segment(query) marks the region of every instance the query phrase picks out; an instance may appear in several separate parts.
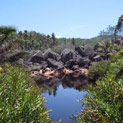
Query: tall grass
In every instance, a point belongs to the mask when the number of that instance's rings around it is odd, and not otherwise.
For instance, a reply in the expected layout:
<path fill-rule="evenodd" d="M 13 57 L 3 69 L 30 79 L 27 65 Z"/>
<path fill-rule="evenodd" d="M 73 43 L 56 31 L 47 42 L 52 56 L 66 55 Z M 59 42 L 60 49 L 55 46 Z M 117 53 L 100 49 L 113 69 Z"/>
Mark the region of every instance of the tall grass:
<path fill-rule="evenodd" d="M 48 112 L 44 106 L 44 102 L 45 102 L 43 98 L 40 94 L 41 92 L 37 87 L 29 76 L 29 75 L 24 69 L 17 66 L 11 66 L 10 64 L 6 64 L 6 65 L 0 67 L 0 123 L 53 123 L 53 122 L 48 115 Z"/>

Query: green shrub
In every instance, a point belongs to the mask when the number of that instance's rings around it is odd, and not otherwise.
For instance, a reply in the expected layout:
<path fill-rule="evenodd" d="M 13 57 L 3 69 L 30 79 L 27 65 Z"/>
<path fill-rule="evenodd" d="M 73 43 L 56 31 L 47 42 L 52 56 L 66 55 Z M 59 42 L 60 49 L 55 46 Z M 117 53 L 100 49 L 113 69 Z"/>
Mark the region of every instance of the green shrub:
<path fill-rule="evenodd" d="M 102 78 L 105 74 L 109 67 L 110 61 L 106 60 L 105 61 L 101 61 L 93 64 L 89 70 L 89 75 L 88 76 L 90 81 L 95 81 Z"/>
<path fill-rule="evenodd" d="M 62 49 L 56 47 L 55 49 L 55 47 L 51 49 L 53 50 L 53 51 L 59 54 L 62 52 Z"/>
<path fill-rule="evenodd" d="M 109 68 L 105 76 L 100 80 L 96 80 L 97 86 L 95 87 L 90 86 L 88 90 L 88 95 L 85 96 L 84 101 L 82 100 L 79 101 L 83 103 L 83 111 L 76 117 L 79 123 L 122 123 L 123 121 L 123 57 L 121 57 L 122 53 L 120 53 L 114 56 L 116 57 L 111 62 L 109 66 Z"/>
<path fill-rule="evenodd" d="M 41 92 L 29 76 L 29 74 L 22 68 L 17 67 L 19 66 L 12 66 L 8 64 L 5 65 L 0 67 L 0 123 L 51 123 L 53 122 L 48 115 L 48 112 L 44 106 L 44 99 L 40 94 Z"/>

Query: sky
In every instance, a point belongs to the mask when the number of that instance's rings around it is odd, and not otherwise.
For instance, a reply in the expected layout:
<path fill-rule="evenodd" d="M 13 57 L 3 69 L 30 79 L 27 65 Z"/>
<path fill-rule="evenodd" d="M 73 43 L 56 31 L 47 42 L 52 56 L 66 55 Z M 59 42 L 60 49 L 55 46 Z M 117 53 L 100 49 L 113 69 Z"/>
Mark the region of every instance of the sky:
<path fill-rule="evenodd" d="M 118 19 L 123 13 L 123 0 L 0 0 L 0 26 L 13 26 L 20 30 L 36 31 L 37 32 L 47 34 L 51 34 L 53 31 L 57 37 L 76 38 L 91 38 L 97 36 L 101 30 L 105 29 L 109 26 L 107 25 L 111 25 L 113 26 L 117 24 Z"/>

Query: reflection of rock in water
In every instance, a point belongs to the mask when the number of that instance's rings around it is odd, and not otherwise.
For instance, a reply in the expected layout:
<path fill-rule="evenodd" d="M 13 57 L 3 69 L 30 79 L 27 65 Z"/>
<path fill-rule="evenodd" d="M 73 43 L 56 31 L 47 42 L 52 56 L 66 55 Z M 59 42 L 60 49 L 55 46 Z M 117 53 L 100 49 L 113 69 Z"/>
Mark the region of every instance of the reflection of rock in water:
<path fill-rule="evenodd" d="M 51 78 L 49 79 L 44 76 L 39 75 L 36 80 L 37 85 L 41 88 L 46 89 L 44 90 L 48 90 L 50 96 L 53 92 L 54 97 L 56 94 L 57 89 L 61 82 L 60 83 L 60 79 L 56 78 Z"/>
<path fill-rule="evenodd" d="M 50 96 L 52 93 L 55 97 L 58 88 L 61 83 L 64 89 L 65 88 L 73 88 L 80 91 L 82 88 L 86 88 L 88 83 L 87 81 L 87 77 L 85 76 L 80 75 L 82 76 L 80 76 L 66 75 L 61 78 L 60 79 L 55 77 L 53 78 L 51 78 L 49 79 L 44 76 L 39 75 L 38 77 L 37 75 L 36 81 L 37 85 L 41 88 L 46 89 L 44 90 L 48 90 Z"/>
<path fill-rule="evenodd" d="M 65 88 L 73 88 L 80 91 L 82 88 L 86 88 L 87 86 L 88 81 L 87 83 L 87 77 L 84 76 L 74 77 L 72 75 L 70 76 L 65 76 L 62 80 L 62 86 Z"/>

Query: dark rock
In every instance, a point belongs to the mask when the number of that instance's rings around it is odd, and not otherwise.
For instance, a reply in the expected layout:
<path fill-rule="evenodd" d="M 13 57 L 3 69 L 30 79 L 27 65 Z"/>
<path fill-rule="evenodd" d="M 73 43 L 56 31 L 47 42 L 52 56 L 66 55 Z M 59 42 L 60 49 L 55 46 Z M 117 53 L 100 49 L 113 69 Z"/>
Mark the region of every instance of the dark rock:
<path fill-rule="evenodd" d="M 70 59 L 67 63 L 66 61 L 65 67 L 70 68 L 71 69 L 74 65 L 78 65 L 80 67 L 84 67 L 86 64 L 86 66 L 90 66 L 91 65 L 91 61 L 87 58 L 86 57 L 82 58 L 82 57 L 78 55 L 74 58 L 76 59 Z"/>
<path fill-rule="evenodd" d="M 77 56 L 75 60 L 77 65 L 79 65 L 79 67 L 81 67 L 86 66 L 84 65 L 90 66 L 91 62 L 89 58 L 85 57 L 82 57 L 78 55 Z"/>
<path fill-rule="evenodd" d="M 75 50 L 79 55 L 83 57 L 84 55 L 85 57 L 84 50 L 84 46 L 79 46 L 75 48 Z"/>
<path fill-rule="evenodd" d="M 99 60 L 99 55 L 100 56 L 100 60 L 104 60 L 108 58 L 107 57 L 106 54 L 99 52 L 94 52 L 94 58 L 93 56 L 92 61 L 96 61 L 94 60 L 98 58 Z M 98 60 L 97 60 L 97 61 L 98 61 Z"/>
<path fill-rule="evenodd" d="M 48 67 L 57 68 L 60 66 L 62 66 L 62 63 L 52 59 L 48 58 L 47 62 L 48 66 Z"/>
<path fill-rule="evenodd" d="M 87 58 L 82 58 L 84 59 L 79 59 L 77 62 L 77 63 L 79 66 L 80 67 L 87 68 L 91 65 L 91 61 Z"/>
<path fill-rule="evenodd" d="M 95 52 L 99 47 L 99 43 L 97 43 L 94 47 Z"/>
<path fill-rule="evenodd" d="M 77 64 L 78 63 L 74 60 L 76 59 L 70 59 L 70 60 L 66 62 L 65 67 L 70 68 L 72 68 L 72 66 Z"/>
<path fill-rule="evenodd" d="M 62 64 L 58 66 L 57 70 L 60 71 L 64 69 L 66 67 Z"/>
<path fill-rule="evenodd" d="M 92 58 L 94 56 L 94 52 L 93 48 L 89 45 L 84 45 L 86 46 L 79 46 L 75 48 L 75 50 L 80 56 L 84 57 L 89 56 L 87 57 Z"/>
<path fill-rule="evenodd" d="M 75 59 L 77 54 L 75 51 L 68 49 L 66 49 L 62 51 L 61 56 L 61 60 L 64 64 L 68 61 L 72 59 Z"/>
<path fill-rule="evenodd" d="M 73 65 L 72 68 L 73 71 L 79 69 L 79 65 Z"/>
<path fill-rule="evenodd" d="M 50 49 L 49 49 L 45 51 L 44 55 L 44 59 L 47 60 L 48 58 L 58 61 L 60 60 L 60 55 L 54 52 Z"/>
<path fill-rule="evenodd" d="M 30 57 L 28 61 L 30 62 L 39 63 L 43 63 L 41 62 L 45 60 L 44 59 L 43 55 L 41 51 L 36 51 L 36 53 L 35 54 L 31 56 L 31 59 Z"/>
<path fill-rule="evenodd" d="M 84 48 L 84 53 L 85 55 L 90 57 L 90 58 L 94 56 L 94 52 L 93 48 L 89 45 L 85 45 Z"/>
<path fill-rule="evenodd" d="M 97 56 L 93 57 L 93 61 L 96 62 L 103 60 L 104 59 L 100 56 L 102 55 L 95 55 Z"/>
<path fill-rule="evenodd" d="M 24 61 L 24 65 L 27 69 L 28 68 L 29 71 L 35 71 L 33 70 L 39 71 L 41 69 L 46 69 L 47 68 L 47 64 L 44 60 L 40 65 L 39 63 L 35 63 L 26 61 Z"/>

